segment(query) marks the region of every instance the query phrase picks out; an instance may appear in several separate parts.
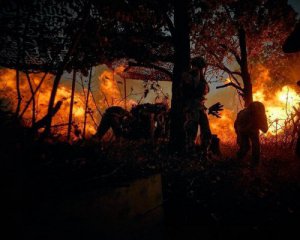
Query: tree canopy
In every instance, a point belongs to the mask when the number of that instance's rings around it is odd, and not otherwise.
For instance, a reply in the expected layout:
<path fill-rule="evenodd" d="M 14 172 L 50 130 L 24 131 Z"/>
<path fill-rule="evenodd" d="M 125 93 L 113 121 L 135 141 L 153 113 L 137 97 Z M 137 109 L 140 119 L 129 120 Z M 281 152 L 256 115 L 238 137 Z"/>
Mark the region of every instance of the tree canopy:
<path fill-rule="evenodd" d="M 251 96 L 251 91 L 247 92 L 246 85 L 251 82 L 250 75 L 258 64 L 268 66 L 272 71 L 274 80 L 286 77 L 282 73 L 282 66 L 286 67 L 287 59 L 282 50 L 282 45 L 284 40 L 291 30 L 296 21 L 296 12 L 288 5 L 286 0 L 269 1 L 263 0 L 257 0 L 255 1 L 217 1 L 208 1 L 208 7 L 206 12 L 203 12 L 202 18 L 194 22 L 192 29 L 193 44 L 194 46 L 193 52 L 197 54 L 201 53 L 205 55 L 216 75 L 220 77 L 224 76 L 223 72 L 232 79 L 232 82 L 226 85 L 235 87 L 244 98 L 248 92 Z"/>
<path fill-rule="evenodd" d="M 49 114 L 52 111 L 57 87 L 64 70 L 80 70 L 87 75 L 87 71 L 91 66 L 103 63 L 110 63 L 124 59 L 125 70 L 141 67 L 140 71 L 153 70 L 152 75 L 158 71 L 163 73 L 162 77 L 171 78 L 173 83 L 172 88 L 172 121 L 175 125 L 170 127 L 175 131 L 182 131 L 183 126 L 180 88 L 181 74 L 189 69 L 190 60 L 191 56 L 204 55 L 212 68 L 227 72 L 235 80 L 231 83 L 239 90 L 247 104 L 252 101 L 251 66 L 259 62 L 267 63 L 273 62 L 273 69 L 280 65 L 278 60 L 275 65 L 273 60 L 282 58 L 281 46 L 288 33 L 295 22 L 296 12 L 288 5 L 287 0 L 256 0 L 252 1 L 234 0 L 197 0 L 181 1 L 167 0 L 163 1 L 153 0 L 128 0 L 102 1 L 86 0 L 66 1 L 48 0 L 26 2 L 22 0 L 14 1 L 3 1 L 0 17 L 2 30 L 0 34 L 0 65 L 20 70 L 33 71 L 50 71 L 56 73 L 49 106 Z M 133 74 L 139 74 L 137 69 Z M 181 138 L 177 133 L 177 140 Z M 239 83 L 242 78 L 243 84 Z"/>

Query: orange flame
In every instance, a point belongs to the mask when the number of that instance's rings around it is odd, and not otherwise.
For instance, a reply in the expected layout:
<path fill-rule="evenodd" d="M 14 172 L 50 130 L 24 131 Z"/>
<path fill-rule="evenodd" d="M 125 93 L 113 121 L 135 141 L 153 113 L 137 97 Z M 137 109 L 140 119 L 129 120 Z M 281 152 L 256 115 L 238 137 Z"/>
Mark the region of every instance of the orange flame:
<path fill-rule="evenodd" d="M 224 109 L 221 114 L 221 118 L 209 117 L 210 125 L 211 130 L 213 134 L 217 134 L 219 136 L 217 137 L 221 139 L 222 142 L 233 144 L 235 140 L 235 132 L 233 123 L 236 115 L 234 111 L 228 109 Z"/>
<path fill-rule="evenodd" d="M 270 136 L 283 133 L 286 122 L 291 116 L 293 112 L 293 108 L 297 106 L 300 101 L 300 99 L 296 91 L 292 86 L 286 85 L 279 89 L 275 90 L 275 95 L 274 90 L 269 87 L 273 85 L 269 70 L 263 66 L 259 65 L 257 68 L 259 73 L 254 85 L 253 90 L 253 97 L 254 101 L 260 101 L 265 105 L 267 117 L 268 118 L 269 130 L 266 136 Z"/>
<path fill-rule="evenodd" d="M 272 98 L 268 98 L 263 95 L 254 95 L 254 100 L 258 100 L 264 103 L 266 108 L 267 117 L 268 117 L 269 128 L 268 135 L 275 135 L 283 132 L 283 128 L 286 124 L 286 120 L 291 117 L 291 116 L 294 111 L 293 107 L 296 107 L 300 101 L 300 98 L 294 89 L 290 86 L 286 85 L 276 92 Z"/>
<path fill-rule="evenodd" d="M 274 90 L 270 90 L 271 80 L 269 70 L 262 66 L 257 66 L 258 75 L 254 78 L 253 91 L 253 100 L 264 103 L 266 110 L 270 127 L 269 131 L 264 137 L 272 137 L 273 135 L 282 133 L 287 120 L 293 112 L 293 107 L 297 107 L 300 101 L 300 98 L 294 88 L 288 85 L 276 90 L 274 95 Z M 117 74 L 123 72 L 126 67 L 120 66 L 113 71 L 109 70 L 104 71 L 98 76 L 100 93 L 100 99 L 98 103 L 102 111 L 111 106 L 120 106 L 129 109 L 137 103 L 131 99 L 125 100 L 117 80 L 122 81 Z M 235 142 L 235 134 L 233 125 L 237 112 L 227 109 L 222 112 L 222 119 L 211 118 L 210 123 L 213 134 L 217 134 L 222 141 L 230 143 Z M 57 133 L 64 136 L 66 135 L 70 106 L 70 101 L 71 91 L 69 87 L 61 85 L 58 89 L 56 98 L 56 102 L 60 100 L 63 101 L 61 108 L 53 119 L 53 125 L 65 125 L 56 129 Z M 16 109 L 17 103 L 16 78 L 16 71 L 9 69 L 0 69 L 0 97 L 9 102 L 12 109 Z M 35 96 L 36 119 L 37 121 L 47 114 L 49 100 L 51 92 L 53 79 L 53 75 L 48 74 L 43 84 Z M 73 117 L 74 122 L 82 131 L 85 111 L 86 94 L 76 91 L 74 96 Z M 22 97 L 21 108 L 21 113 L 27 102 L 31 97 L 31 92 L 25 73 L 20 73 L 20 89 Z M 96 131 L 96 125 L 93 120 L 99 123 L 99 117 L 92 119 L 88 117 L 86 128 L 87 135 L 93 135 Z M 22 117 L 27 126 L 31 126 L 32 108 L 32 102 Z M 30 79 L 35 90 L 44 73 L 30 74 Z M 95 105 L 90 97 L 89 102 L 89 111 L 95 112 Z M 76 140 L 74 132 L 72 136 Z M 231 81 L 228 78 L 226 82 Z"/>
<path fill-rule="evenodd" d="M 300 102 L 300 98 L 296 91 L 292 86 L 286 85 L 274 91 L 271 87 L 274 87 L 270 73 L 268 69 L 263 66 L 259 65 L 256 68 L 256 74 L 253 78 L 253 100 L 262 102 L 265 105 L 267 118 L 268 118 L 269 130 L 263 137 L 270 138 L 275 135 L 284 133 L 284 130 L 288 123 L 288 120 L 292 118 L 292 115 L 294 111 L 294 107 L 298 106 Z M 210 121 L 211 129 L 213 134 L 217 134 L 221 141 L 227 143 L 232 143 L 236 138 L 235 132 L 233 127 L 236 116 L 236 112 L 226 109 L 221 113 L 221 119 L 217 119 L 213 117 L 210 117 Z M 230 79 L 226 79 L 225 83 L 230 82 Z"/>
<path fill-rule="evenodd" d="M 56 96 L 55 102 L 59 101 L 63 101 L 63 104 L 53 119 L 54 132 L 59 135 L 66 136 L 70 108 L 71 94 L 71 89 L 65 86 L 59 86 Z M 1 89 L 0 96 L 10 103 L 10 106 L 12 110 L 16 109 L 17 104 L 16 75 L 16 71 L 9 69 L 0 69 L 0 85 Z M 35 114 L 37 122 L 47 114 L 48 108 L 48 104 L 52 88 L 53 75 L 48 74 L 41 87 L 37 92 L 35 96 Z M 75 91 L 73 110 L 73 119 L 74 127 L 77 126 L 81 131 L 83 128 L 83 121 L 85 113 L 85 95 Z M 26 104 L 32 96 L 27 78 L 24 73 L 20 73 L 20 90 L 22 98 L 21 105 L 21 112 L 22 112 Z M 23 115 L 24 124 L 28 126 L 32 126 L 32 111 L 33 107 L 31 103 Z M 32 85 L 33 86 L 34 91 L 45 73 L 39 73 L 35 74 L 29 74 Z M 96 125 L 87 117 L 86 131 L 87 135 L 93 135 L 96 131 Z M 89 99 L 89 108 L 93 108 L 93 104 L 91 103 L 91 99 Z M 72 130 L 72 138 L 75 139 L 77 138 Z"/>
<path fill-rule="evenodd" d="M 132 106 L 137 104 L 134 100 L 130 99 L 127 99 L 125 104 L 125 97 L 122 96 L 121 91 L 121 90 L 118 85 L 117 80 L 118 76 L 115 74 L 118 73 L 126 68 L 121 66 L 121 67 L 116 68 L 115 71 L 107 70 L 103 71 L 103 73 L 99 76 L 100 88 L 101 95 L 100 105 L 103 110 L 111 106 L 119 106 L 123 107 L 127 109 L 131 109 Z"/>

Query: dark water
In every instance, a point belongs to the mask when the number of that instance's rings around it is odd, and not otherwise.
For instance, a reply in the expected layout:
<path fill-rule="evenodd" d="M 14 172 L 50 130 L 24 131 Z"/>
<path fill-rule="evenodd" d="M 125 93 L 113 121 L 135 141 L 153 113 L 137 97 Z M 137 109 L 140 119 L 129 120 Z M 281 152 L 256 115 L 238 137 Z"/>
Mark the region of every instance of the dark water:
<path fill-rule="evenodd" d="M 89 193 L 89 194 L 60 199 L 51 199 L 36 207 L 33 216 L 29 216 L 30 220 L 29 224 L 24 223 L 24 230 L 26 238 L 31 239 L 164 239 L 164 217 L 161 179 L 161 175 L 156 175 L 146 178 L 137 180 L 124 186 L 109 190 L 104 193 Z"/>
<path fill-rule="evenodd" d="M 131 239 L 148 240 L 153 239 L 230 239 L 255 239 L 259 237 L 266 239 L 288 239 L 296 233 L 297 237 L 300 223 L 296 225 L 284 224 L 284 220 L 270 224 L 259 224 L 260 217 L 256 216 L 257 209 L 247 209 L 247 215 L 229 202 L 227 196 L 218 200 L 221 206 L 225 201 L 227 208 L 221 207 L 221 211 L 215 212 L 219 207 L 215 205 L 214 209 L 207 209 L 194 204 L 181 196 L 176 194 L 171 197 L 165 193 L 166 182 L 159 173 L 149 177 L 136 180 L 121 187 L 109 188 L 104 192 L 95 192 L 66 197 L 55 197 L 33 207 L 33 212 L 27 212 L 23 220 L 23 239 Z M 248 222 L 243 220 L 254 214 L 250 212 L 255 213 L 255 217 Z M 207 185 L 207 194 L 213 190 Z M 271 216 L 275 213 L 266 213 Z M 221 216 L 222 211 L 226 215 Z M 232 221 L 233 217 L 237 219 Z M 203 199 L 207 197 L 203 195 Z M 267 204 L 264 208 L 268 208 Z"/>

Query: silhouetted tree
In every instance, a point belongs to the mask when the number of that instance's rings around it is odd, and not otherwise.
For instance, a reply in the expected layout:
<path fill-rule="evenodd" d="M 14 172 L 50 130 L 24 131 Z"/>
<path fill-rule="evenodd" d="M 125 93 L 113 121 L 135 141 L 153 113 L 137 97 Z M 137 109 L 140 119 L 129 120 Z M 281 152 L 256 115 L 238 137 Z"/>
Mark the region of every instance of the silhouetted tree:
<path fill-rule="evenodd" d="M 287 4 L 285 0 L 275 0 L 235 1 L 231 0 L 217 1 L 193 0 L 183 1 L 167 0 L 163 1 L 153 0 L 131 0 L 75 1 L 71 3 L 52 0 L 51 2 L 43 1 L 33 1 L 35 4 L 27 5 L 23 2 L 22 9 L 35 8 L 33 22 L 29 21 L 29 29 L 38 35 L 33 34 L 31 42 L 25 58 L 18 64 L 21 70 L 25 68 L 34 71 L 54 72 L 56 76 L 53 83 L 53 87 L 48 109 L 48 115 L 46 127 L 46 134 L 50 132 L 52 111 L 56 93 L 62 75 L 65 70 L 77 69 L 83 71 L 98 63 L 108 63 L 125 58 L 137 67 L 155 69 L 172 76 L 171 141 L 174 147 L 181 147 L 183 143 L 183 121 L 182 98 L 180 91 L 181 74 L 188 70 L 191 55 L 206 55 L 212 65 L 227 72 L 233 77 L 234 81 L 231 85 L 235 86 L 244 98 L 246 105 L 252 101 L 252 87 L 249 66 L 256 61 L 264 61 L 271 57 L 281 39 L 285 37 L 280 31 L 288 28 L 288 24 L 294 23 L 295 13 Z M 12 60 L 4 53 L 0 59 L 0 64 L 7 66 L 16 66 L 16 52 Z M 11 37 L 12 28 L 6 26 L 3 33 Z M 235 63 L 236 67 L 233 71 L 228 63 Z M 5 40 L 5 36 L 1 33 L 0 42 Z M 32 56 L 36 56 L 37 61 L 32 62 Z M 238 80 L 244 81 L 242 86 Z M 55 9 L 53 15 L 51 9 Z"/>
<path fill-rule="evenodd" d="M 281 47 L 283 42 L 296 20 L 296 13 L 288 4 L 286 0 L 266 0 L 244 1 L 243 0 L 233 1 L 207 1 L 207 11 L 203 13 L 202 18 L 194 22 L 193 27 L 193 42 L 195 47 L 192 51 L 199 52 L 205 52 L 210 63 L 217 71 L 220 75 L 220 70 L 225 72 L 232 78 L 232 82 L 228 83 L 220 87 L 232 86 L 236 88 L 245 101 L 245 106 L 247 106 L 253 101 L 252 92 L 251 70 L 257 63 L 268 65 L 272 64 L 272 71 L 279 73 L 281 69 L 280 63 L 286 63 Z"/>

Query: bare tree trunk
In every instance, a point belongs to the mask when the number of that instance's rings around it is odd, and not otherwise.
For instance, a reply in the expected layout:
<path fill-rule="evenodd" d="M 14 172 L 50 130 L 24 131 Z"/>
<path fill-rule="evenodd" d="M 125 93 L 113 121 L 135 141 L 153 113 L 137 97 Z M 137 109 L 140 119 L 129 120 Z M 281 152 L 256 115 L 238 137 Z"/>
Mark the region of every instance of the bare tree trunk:
<path fill-rule="evenodd" d="M 56 74 L 56 76 L 54 80 L 52 89 L 48 106 L 48 111 L 47 115 L 50 117 L 47 119 L 46 128 L 45 126 L 44 136 L 48 136 L 50 134 L 51 130 L 51 126 L 53 115 L 52 115 L 55 99 L 55 98 L 59 84 L 65 68 L 71 57 L 75 51 L 76 48 L 79 43 L 80 40 L 83 32 L 83 30 L 87 22 L 89 16 L 90 4 L 87 4 L 85 11 L 84 9 L 84 14 L 82 26 L 74 37 L 71 46 L 68 51 L 63 61 L 60 65 Z"/>
<path fill-rule="evenodd" d="M 32 126 L 34 125 L 36 121 L 36 115 L 35 117 L 36 108 L 35 110 L 36 104 L 35 99 L 34 94 L 35 96 L 34 92 L 30 77 L 28 72 L 26 72 L 26 75 L 28 82 L 32 97 L 33 97 L 32 104 L 32 123 L 31 127 Z"/>
<path fill-rule="evenodd" d="M 92 72 L 92 68 L 91 66 L 89 77 L 88 88 L 86 100 L 85 112 L 84 117 L 83 135 L 83 138 L 85 138 L 86 128 L 87 115 L 88 109 L 89 98 L 90 92 L 91 82 Z"/>
<path fill-rule="evenodd" d="M 74 68 L 73 72 L 72 87 L 71 95 L 70 108 L 69 116 L 68 127 L 67 136 L 67 140 L 70 141 L 71 132 L 72 124 L 73 105 L 74 103 L 75 86 L 76 80 L 76 71 Z"/>
<path fill-rule="evenodd" d="M 241 26 L 238 32 L 241 55 L 241 71 L 242 79 L 244 84 L 243 93 L 243 98 L 245 102 L 245 107 L 247 107 L 253 101 L 252 86 L 251 79 L 248 68 L 247 51 L 246 35 L 245 31 Z"/>
<path fill-rule="evenodd" d="M 29 100 L 27 102 L 23 110 L 19 116 L 19 118 L 23 118 L 22 117 L 28 108 L 30 104 L 34 99 L 35 101 L 35 96 L 38 91 L 40 88 L 46 77 L 48 73 L 49 72 L 45 72 L 44 75 L 39 83 L 36 88 L 35 88 L 33 93 Z"/>
<path fill-rule="evenodd" d="M 16 73 L 16 81 L 17 97 L 17 105 L 15 113 L 17 117 L 19 115 L 21 103 L 22 100 L 20 88 L 20 79 L 19 68 L 19 64 L 17 64 Z M 18 59 L 17 61 L 19 61 Z"/>
<path fill-rule="evenodd" d="M 174 1 L 175 12 L 174 13 L 174 33 L 173 37 L 174 43 L 175 57 L 173 73 L 172 94 L 171 122 L 170 137 L 170 144 L 173 149 L 183 149 L 184 145 L 184 117 L 182 101 L 181 91 L 180 91 L 181 79 L 183 72 L 189 70 L 190 54 L 190 48 L 189 29 L 188 22 L 189 24 L 188 7 L 189 1 Z"/>
<path fill-rule="evenodd" d="M 47 123 L 44 125 L 46 125 L 44 133 L 45 136 L 48 136 L 50 133 L 51 126 L 52 120 L 53 114 L 52 116 L 53 108 L 55 100 L 56 93 L 60 82 L 61 76 L 62 76 L 64 67 L 62 66 L 61 66 L 56 74 L 56 76 L 54 80 L 52 89 L 48 106 L 48 111 L 47 116 L 48 114 L 49 118 L 47 118 Z M 66 57 L 65 58 L 66 60 Z M 64 65 L 65 67 L 65 64 Z"/>
<path fill-rule="evenodd" d="M 52 112 L 49 114 L 48 114 L 38 121 L 32 126 L 33 131 L 35 132 L 39 130 L 41 128 L 45 127 L 45 126 L 49 120 L 48 119 L 54 116 L 59 110 L 63 102 L 62 101 L 58 101 L 54 107 Z"/>
<path fill-rule="evenodd" d="M 20 65 L 20 61 L 21 49 L 20 38 L 18 30 L 19 28 L 19 11 L 20 11 L 19 7 L 19 3 L 17 1 L 17 10 L 16 21 L 16 25 L 17 25 L 15 29 L 16 29 L 17 45 L 17 51 L 16 68 L 16 81 L 17 99 L 17 104 L 15 114 L 17 116 L 19 115 L 22 98 L 21 96 L 20 85 L 20 75 L 19 71 Z"/>
<path fill-rule="evenodd" d="M 20 72 L 19 74 L 20 66 L 20 61 L 21 59 L 25 65 L 25 40 L 28 29 L 30 16 L 31 16 L 31 13 L 29 13 L 26 20 L 24 29 L 22 35 L 23 36 L 19 36 L 19 32 L 17 32 L 17 51 L 16 72 L 16 82 L 17 96 L 18 102 L 17 100 L 16 115 L 18 118 L 21 106 L 22 99 L 20 87 Z M 19 5 L 20 7 L 20 2 L 17 1 L 17 21 L 16 19 L 17 24 L 16 31 L 18 31 L 19 25 L 19 18 L 20 12 Z M 21 38 L 22 40 L 22 46 L 21 43 Z"/>

